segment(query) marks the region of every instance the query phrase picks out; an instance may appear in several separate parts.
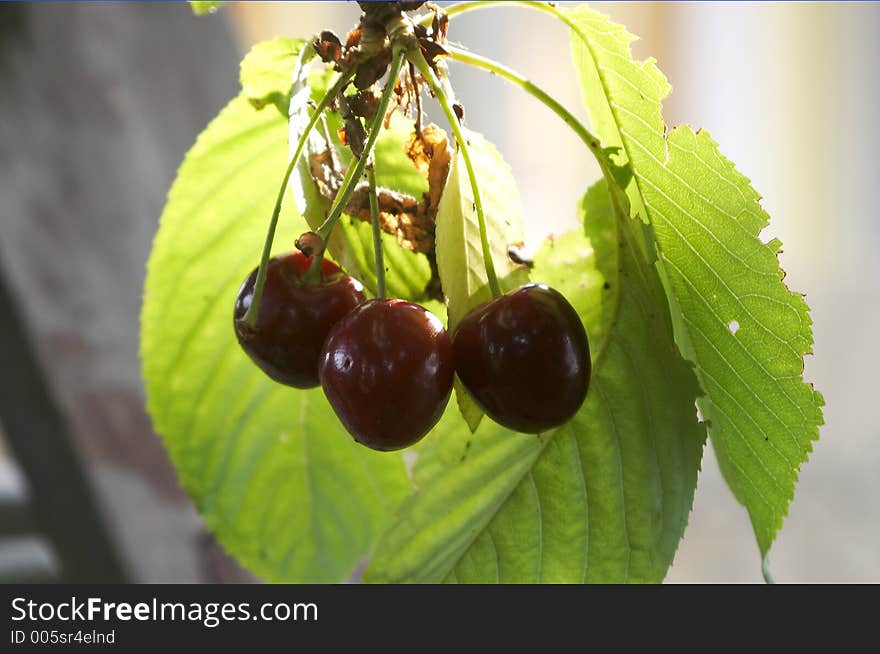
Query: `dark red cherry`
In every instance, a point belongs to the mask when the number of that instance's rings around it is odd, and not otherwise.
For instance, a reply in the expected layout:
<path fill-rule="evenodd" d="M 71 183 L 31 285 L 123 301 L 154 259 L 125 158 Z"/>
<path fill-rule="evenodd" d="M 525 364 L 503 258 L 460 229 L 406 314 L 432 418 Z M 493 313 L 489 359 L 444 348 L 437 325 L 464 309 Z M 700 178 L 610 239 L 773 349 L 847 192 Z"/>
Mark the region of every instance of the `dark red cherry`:
<path fill-rule="evenodd" d="M 390 451 L 401 449 L 416 443 L 437 423 L 445 408 L 452 388 L 454 369 L 451 342 L 441 322 L 423 307 L 403 300 L 379 299 L 364 303 L 338 323 L 328 338 L 321 357 L 320 376 L 325 394 L 340 420 L 357 441 L 375 450 Z"/>
<path fill-rule="evenodd" d="M 322 263 L 322 279 L 315 283 L 308 283 L 303 278 L 313 260 L 296 251 L 270 260 L 255 330 L 241 321 L 252 301 L 257 274 L 255 269 L 242 285 L 235 303 L 234 316 L 235 331 L 242 348 L 269 377 L 280 383 L 303 389 L 319 386 L 318 363 L 322 347 L 332 327 L 366 299 L 361 284 L 345 274 L 333 263 L 325 259 Z"/>
<path fill-rule="evenodd" d="M 560 293 L 544 285 L 530 284 L 474 308 L 459 324 L 453 338 L 456 370 L 462 382 L 485 413 L 498 423 L 513 430 L 526 433 L 539 433 L 564 424 L 574 416 L 586 398 L 591 372 L 591 363 L 587 336 L 577 312 Z"/>

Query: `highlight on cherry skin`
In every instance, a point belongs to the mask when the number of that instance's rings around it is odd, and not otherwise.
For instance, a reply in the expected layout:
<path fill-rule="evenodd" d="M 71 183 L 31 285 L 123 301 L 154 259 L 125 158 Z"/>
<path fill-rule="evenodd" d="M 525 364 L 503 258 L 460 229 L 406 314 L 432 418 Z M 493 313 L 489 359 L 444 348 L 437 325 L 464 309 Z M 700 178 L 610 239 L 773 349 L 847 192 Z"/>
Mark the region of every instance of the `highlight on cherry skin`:
<path fill-rule="evenodd" d="M 356 280 L 342 272 L 336 264 L 326 259 L 322 260 L 320 279 L 313 281 L 304 278 L 314 259 L 296 251 L 270 259 L 255 328 L 242 321 L 252 302 L 257 275 L 256 268 L 243 283 L 236 300 L 234 311 L 234 325 L 238 342 L 251 359 L 275 382 L 301 389 L 313 388 L 319 386 L 318 365 L 323 344 L 334 325 L 366 300 L 362 285 Z"/>
<path fill-rule="evenodd" d="M 577 312 L 559 292 L 545 285 L 528 284 L 476 307 L 460 322 L 453 336 L 453 346 L 456 369 L 461 381 L 483 411 L 496 422 L 512 430 L 525 433 L 540 433 L 564 424 L 574 417 L 586 398 L 590 380 L 591 362 L 587 335 Z"/>
<path fill-rule="evenodd" d="M 448 402 L 453 385 L 454 371 L 452 344 L 440 320 L 422 306 L 399 299 L 376 299 L 362 304 L 337 324 L 327 339 L 320 361 L 320 378 L 325 395 L 342 423 L 357 442 L 378 451 L 392 451 L 409 447 L 423 438 L 440 419 Z"/>

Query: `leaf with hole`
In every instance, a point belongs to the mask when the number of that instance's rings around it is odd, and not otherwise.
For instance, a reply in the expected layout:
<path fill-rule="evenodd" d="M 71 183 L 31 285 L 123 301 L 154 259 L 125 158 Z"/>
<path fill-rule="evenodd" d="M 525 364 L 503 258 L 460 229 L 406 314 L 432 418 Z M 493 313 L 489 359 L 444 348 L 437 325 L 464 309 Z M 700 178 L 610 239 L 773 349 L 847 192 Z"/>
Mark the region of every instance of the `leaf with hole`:
<path fill-rule="evenodd" d="M 486 419 L 463 391 L 433 431 L 404 455 L 374 453 L 353 443 L 319 390 L 301 391 L 275 385 L 238 349 L 232 327 L 232 305 L 239 285 L 256 264 L 283 171 L 317 104 L 341 73 L 320 63 L 306 42 L 282 38 L 256 45 L 241 66 L 242 91 L 205 130 L 185 158 L 168 198 L 150 259 L 142 315 L 141 353 L 150 414 L 186 489 L 220 542 L 252 571 L 268 581 L 346 582 L 366 566 L 365 580 L 376 582 L 653 582 L 663 580 L 687 525 L 707 431 L 730 489 L 748 510 L 762 554 L 770 548 L 793 496 L 797 475 L 822 422 L 822 397 L 803 381 L 803 358 L 813 344 L 807 305 L 782 283 L 777 241 L 762 243 L 759 237 L 768 220 L 754 191 L 705 131 L 664 128 L 661 103 L 670 88 L 653 61 L 634 62 L 627 30 L 586 6 L 568 10 L 546 3 L 518 2 L 561 19 L 570 29 L 577 74 L 595 137 L 538 87 L 513 75 L 501 75 L 534 94 L 568 123 L 598 160 L 605 180 L 590 187 L 579 208 L 584 229 L 545 242 L 528 273 L 510 263 L 506 247 L 522 239 L 522 213 L 514 179 L 497 150 L 476 132 L 467 131 L 486 210 L 493 260 L 506 289 L 530 280 L 554 286 L 573 304 L 589 335 L 594 366 L 589 395 L 572 422 L 539 437 L 513 433 Z M 389 294 L 425 303 L 454 329 L 463 314 L 489 296 L 471 186 L 460 156 L 432 169 L 414 149 L 414 124 L 405 79 L 396 90 L 401 109 L 390 116 L 375 150 Z M 340 136 L 346 107 L 368 107 L 372 98 L 347 96 L 319 122 L 284 194 L 275 252 L 290 250 L 297 235 L 322 223 L 351 157 Z M 329 253 L 345 270 L 376 290 L 371 228 L 354 194 L 329 241 Z M 394 202 L 431 202 L 437 218 L 411 227 L 410 215 L 387 208 Z M 463 3 L 452 14 L 498 3 Z M 442 198 L 436 195 L 438 177 L 446 181 Z M 446 295 L 439 303 L 438 276 Z"/>
<path fill-rule="evenodd" d="M 671 88 L 653 61 L 634 62 L 628 47 L 633 38 L 623 27 L 585 5 L 560 13 L 570 25 L 572 45 L 585 104 L 604 144 L 617 147 L 634 175 L 627 189 L 634 212 L 652 226 L 659 256 L 657 265 L 670 299 L 677 343 L 686 357 L 692 361 L 705 395 L 698 400 L 724 477 L 737 498 L 748 510 L 762 555 L 766 555 L 792 500 L 799 467 L 806 459 L 822 423 L 822 396 L 803 381 L 803 358 L 812 345 L 811 320 L 803 297 L 786 289 L 777 257 L 780 242 L 761 243 L 759 234 L 769 220 L 748 180 L 721 153 L 707 132 L 683 126 L 666 133 L 661 103 Z"/>

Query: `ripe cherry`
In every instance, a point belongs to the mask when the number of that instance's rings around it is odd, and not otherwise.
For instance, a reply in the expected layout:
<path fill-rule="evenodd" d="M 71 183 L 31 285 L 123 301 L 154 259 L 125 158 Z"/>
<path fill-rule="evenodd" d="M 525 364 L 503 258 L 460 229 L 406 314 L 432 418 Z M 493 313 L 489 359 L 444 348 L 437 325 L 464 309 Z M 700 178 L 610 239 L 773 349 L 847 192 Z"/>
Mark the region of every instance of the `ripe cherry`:
<path fill-rule="evenodd" d="M 325 394 L 340 420 L 357 441 L 375 450 L 390 451 L 405 448 L 419 441 L 439 420 L 450 397 L 454 374 L 452 347 L 449 337 L 439 320 L 423 307 L 403 300 L 378 299 L 363 304 L 339 322 L 328 337 L 320 362 L 320 377 Z"/>
<path fill-rule="evenodd" d="M 590 379 L 591 363 L 587 335 L 576 311 L 560 293 L 544 285 L 530 284 L 476 307 L 459 324 L 453 338 L 456 370 L 462 382 L 485 413 L 498 423 L 513 430 L 526 433 L 539 433 L 564 424 L 574 416 L 586 397 Z"/>
<path fill-rule="evenodd" d="M 269 377 L 280 383 L 303 389 L 319 386 L 318 363 L 322 347 L 332 327 L 366 299 L 361 284 L 345 274 L 333 263 L 325 259 L 321 265 L 321 280 L 311 283 L 303 278 L 313 259 L 296 251 L 270 260 L 255 329 L 241 321 L 251 304 L 258 271 L 253 271 L 243 284 L 236 300 L 234 312 L 235 331 L 242 348 Z"/>

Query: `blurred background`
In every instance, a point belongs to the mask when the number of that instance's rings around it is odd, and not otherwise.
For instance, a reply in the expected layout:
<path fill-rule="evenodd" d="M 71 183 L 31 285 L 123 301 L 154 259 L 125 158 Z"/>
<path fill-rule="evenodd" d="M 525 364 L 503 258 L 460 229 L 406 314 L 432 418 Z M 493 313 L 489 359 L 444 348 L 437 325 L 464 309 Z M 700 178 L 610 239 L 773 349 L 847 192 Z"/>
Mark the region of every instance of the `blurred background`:
<path fill-rule="evenodd" d="M 238 62 L 251 43 L 278 35 L 309 37 L 325 27 L 344 34 L 358 18 L 354 2 L 232 3 L 214 16 L 195 18 L 185 3 L 0 4 L 0 498 L 0 582 L 55 579 L 190 582 L 251 580 L 216 545 L 185 496 L 145 413 L 138 355 L 138 322 L 144 267 L 165 197 L 182 157 L 202 128 L 238 90 Z M 815 355 L 806 360 L 806 377 L 826 396 L 825 426 L 801 477 L 794 503 L 771 553 L 772 573 L 781 582 L 880 582 L 880 422 L 877 417 L 880 317 L 880 224 L 876 208 L 880 199 L 874 156 L 880 151 L 880 75 L 880 5 L 871 3 L 634 3 L 593 3 L 642 38 L 633 46 L 637 57 L 655 56 L 675 89 L 663 107 L 667 125 L 686 123 L 707 129 L 762 194 L 773 220 L 767 232 L 783 241 L 782 263 L 789 288 L 806 294 L 814 317 Z M 594 162 L 541 105 L 497 79 L 453 65 L 452 75 L 470 125 L 493 139 L 513 168 L 525 206 L 529 241 L 576 227 L 574 203 L 598 174 Z M 727 492 L 711 452 L 707 450 L 689 526 L 668 579 L 672 582 L 760 582 L 760 562 L 746 512 Z M 549 18 L 512 7 L 464 15 L 453 23 L 451 38 L 525 73 L 583 117 L 564 29 Z"/>

